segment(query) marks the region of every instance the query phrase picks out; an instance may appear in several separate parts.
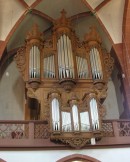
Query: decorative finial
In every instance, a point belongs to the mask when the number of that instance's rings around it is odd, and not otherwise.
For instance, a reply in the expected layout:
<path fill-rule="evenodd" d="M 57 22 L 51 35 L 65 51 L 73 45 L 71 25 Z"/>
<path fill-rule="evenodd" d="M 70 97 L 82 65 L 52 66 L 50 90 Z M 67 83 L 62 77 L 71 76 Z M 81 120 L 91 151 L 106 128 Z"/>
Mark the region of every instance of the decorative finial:
<path fill-rule="evenodd" d="M 90 28 L 90 32 L 89 33 L 85 35 L 85 41 L 88 42 L 95 41 L 100 44 L 101 44 L 101 38 L 98 33 L 95 26 L 91 26 Z"/>
<path fill-rule="evenodd" d="M 31 39 L 35 39 L 33 38 L 38 39 L 42 40 L 42 33 L 40 32 L 37 24 L 33 24 L 31 31 L 28 32 L 26 38 L 27 41 Z"/>
<path fill-rule="evenodd" d="M 61 11 L 61 15 L 63 16 L 60 17 L 66 17 L 66 11 L 64 9 Z"/>
<path fill-rule="evenodd" d="M 68 29 L 72 28 L 70 20 L 66 17 L 66 13 L 67 14 L 65 10 L 63 9 L 61 12 L 61 17 L 58 19 L 54 21 L 54 30 L 58 28 L 65 27 L 70 28 Z"/>

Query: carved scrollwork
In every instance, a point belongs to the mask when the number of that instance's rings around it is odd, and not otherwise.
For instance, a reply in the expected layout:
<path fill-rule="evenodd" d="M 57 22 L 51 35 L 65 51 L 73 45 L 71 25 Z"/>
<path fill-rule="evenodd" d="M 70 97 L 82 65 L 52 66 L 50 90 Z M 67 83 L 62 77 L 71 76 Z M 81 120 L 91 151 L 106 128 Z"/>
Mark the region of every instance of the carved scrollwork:
<path fill-rule="evenodd" d="M 44 43 L 44 47 L 47 48 L 53 48 L 53 42 L 52 38 L 45 40 Z"/>
<path fill-rule="evenodd" d="M 105 84 L 100 88 L 102 89 L 98 88 L 97 89 L 97 85 L 94 85 L 95 91 L 97 95 L 97 97 L 101 102 L 102 104 L 105 99 L 106 99 L 107 95 L 107 85 Z"/>
<path fill-rule="evenodd" d="M 99 108 L 99 115 L 101 118 L 105 116 L 106 114 L 106 110 L 104 106 L 102 104 Z"/>
<path fill-rule="evenodd" d="M 80 148 L 86 145 L 86 144 L 90 144 L 90 139 L 82 138 L 78 137 L 74 137 L 72 138 L 64 139 L 60 139 L 63 143 L 68 144 L 72 147 L 76 148 Z"/>
<path fill-rule="evenodd" d="M 70 92 L 76 83 L 76 81 L 72 79 L 64 79 L 59 82 L 62 87 L 63 87 L 66 92 Z"/>
<path fill-rule="evenodd" d="M 79 38 L 75 37 L 76 44 L 76 48 L 77 47 L 81 49 L 84 47 L 83 44 L 84 43 L 80 41 Z"/>
<path fill-rule="evenodd" d="M 31 89 L 28 89 L 27 94 L 28 97 L 33 98 L 37 98 L 35 92 L 34 93 L 33 89 L 29 88 Z"/>
<path fill-rule="evenodd" d="M 25 79 L 25 73 L 26 67 L 26 63 L 25 50 L 25 46 L 22 47 L 18 49 L 20 50 L 18 50 L 16 56 L 15 54 L 14 59 L 20 72 L 22 75 L 23 79 Z"/>
<path fill-rule="evenodd" d="M 108 80 L 112 72 L 114 63 L 114 59 L 109 55 L 111 54 L 106 54 L 105 53 L 104 58 L 103 62 L 104 60 L 105 69 L 106 79 Z"/>

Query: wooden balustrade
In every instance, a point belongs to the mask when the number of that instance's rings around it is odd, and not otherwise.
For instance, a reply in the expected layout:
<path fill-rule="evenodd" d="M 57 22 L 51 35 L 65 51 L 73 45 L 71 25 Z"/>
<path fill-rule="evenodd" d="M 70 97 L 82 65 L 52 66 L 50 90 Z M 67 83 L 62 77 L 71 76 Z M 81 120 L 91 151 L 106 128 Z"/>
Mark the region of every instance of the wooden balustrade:
<path fill-rule="evenodd" d="M 24 147 L 24 148 L 28 147 L 51 148 L 62 148 L 66 146 L 64 144 L 56 143 L 55 143 L 50 140 L 51 131 L 50 133 L 50 126 L 48 122 L 46 121 L 0 121 L 0 147 L 2 148 L 7 147 L 5 148 L 12 147 L 17 147 L 21 148 Z M 125 146 L 130 145 L 130 120 L 103 120 L 102 127 L 102 136 L 103 136 L 94 146 L 90 145 L 86 145 L 86 147 L 107 146 L 111 146 L 118 147 L 123 145 Z"/>

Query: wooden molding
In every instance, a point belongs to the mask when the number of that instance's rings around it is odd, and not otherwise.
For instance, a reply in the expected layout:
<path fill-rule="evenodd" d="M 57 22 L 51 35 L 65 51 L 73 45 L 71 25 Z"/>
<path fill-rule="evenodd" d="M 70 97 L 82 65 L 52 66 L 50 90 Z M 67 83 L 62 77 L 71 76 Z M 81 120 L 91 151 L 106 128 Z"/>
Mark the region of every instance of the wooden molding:
<path fill-rule="evenodd" d="M 112 0 L 106 0 L 102 2 L 95 8 L 95 11 L 97 12 L 109 2 Z"/>

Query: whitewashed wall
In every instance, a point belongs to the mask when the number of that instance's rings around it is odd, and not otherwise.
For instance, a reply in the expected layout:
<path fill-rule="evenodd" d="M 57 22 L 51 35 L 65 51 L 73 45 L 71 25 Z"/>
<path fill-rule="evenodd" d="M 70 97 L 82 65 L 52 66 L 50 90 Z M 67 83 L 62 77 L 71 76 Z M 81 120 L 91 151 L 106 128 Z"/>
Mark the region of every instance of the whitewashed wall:
<path fill-rule="evenodd" d="M 0 158 L 8 162 L 55 162 L 60 159 L 67 156 L 74 154 L 81 154 L 89 156 L 99 160 L 102 162 L 129 162 L 130 156 L 130 148 L 108 148 L 110 149 L 104 148 L 106 149 L 96 149 L 72 150 L 60 150 L 60 153 L 59 150 L 55 150 L 45 151 L 41 150 L 31 151 L 4 151 L 0 151 Z"/>
<path fill-rule="evenodd" d="M 20 120 L 24 119 L 24 108 L 23 104 L 24 102 L 24 83 L 22 78 L 16 66 L 15 62 L 12 62 L 7 68 L 2 77 L 0 81 L 0 120 Z M 8 73 L 9 75 L 6 74 Z"/>
<path fill-rule="evenodd" d="M 109 80 L 108 85 L 107 97 L 103 105 L 105 106 L 106 110 L 106 116 L 103 118 L 108 119 L 119 119 L 119 115 L 118 104 L 117 100 L 115 87 L 113 81 L 111 80 Z"/>

